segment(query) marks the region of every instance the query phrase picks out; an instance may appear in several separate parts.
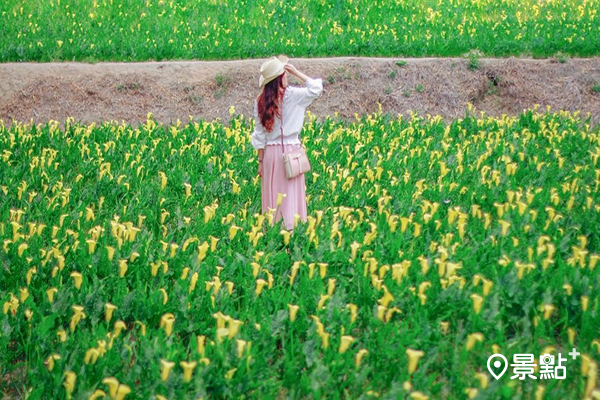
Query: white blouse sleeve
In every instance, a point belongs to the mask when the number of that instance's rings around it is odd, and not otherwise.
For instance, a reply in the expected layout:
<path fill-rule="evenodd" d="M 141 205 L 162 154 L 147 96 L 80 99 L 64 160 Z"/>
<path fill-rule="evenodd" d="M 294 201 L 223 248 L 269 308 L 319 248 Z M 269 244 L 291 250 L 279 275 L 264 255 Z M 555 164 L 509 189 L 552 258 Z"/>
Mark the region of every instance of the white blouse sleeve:
<path fill-rule="evenodd" d="M 312 101 L 320 96 L 323 90 L 323 82 L 321 78 L 311 79 L 313 78 L 308 78 L 305 83 L 305 87 L 298 90 L 299 95 L 299 100 L 298 105 L 302 107 L 308 107 L 312 102 Z"/>
<path fill-rule="evenodd" d="M 267 141 L 267 134 L 264 128 L 260 122 L 260 119 L 258 115 L 257 102 L 255 101 L 254 105 L 254 109 L 253 113 L 255 121 L 255 127 L 254 131 L 251 136 L 251 143 L 254 149 L 264 149 L 266 145 Z"/>

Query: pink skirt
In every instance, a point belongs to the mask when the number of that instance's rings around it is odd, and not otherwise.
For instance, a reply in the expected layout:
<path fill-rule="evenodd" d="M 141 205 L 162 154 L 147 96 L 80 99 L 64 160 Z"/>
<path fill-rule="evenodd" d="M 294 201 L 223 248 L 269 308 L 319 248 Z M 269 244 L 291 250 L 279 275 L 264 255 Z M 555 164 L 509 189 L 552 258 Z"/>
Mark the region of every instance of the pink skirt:
<path fill-rule="evenodd" d="M 291 179 L 286 178 L 283 156 L 282 145 L 280 144 L 274 145 L 270 144 L 265 147 L 263 162 L 263 173 L 261 185 L 262 209 L 262 213 L 269 213 L 269 208 L 275 209 L 273 223 L 279 222 L 283 216 L 283 224 L 288 231 L 294 229 L 295 214 L 299 214 L 299 221 L 307 222 L 307 210 L 306 195 L 305 174 L 301 174 Z M 302 144 L 285 144 L 285 153 L 291 152 L 302 147 Z M 278 192 L 287 195 L 282 201 L 281 205 L 277 207 Z"/>

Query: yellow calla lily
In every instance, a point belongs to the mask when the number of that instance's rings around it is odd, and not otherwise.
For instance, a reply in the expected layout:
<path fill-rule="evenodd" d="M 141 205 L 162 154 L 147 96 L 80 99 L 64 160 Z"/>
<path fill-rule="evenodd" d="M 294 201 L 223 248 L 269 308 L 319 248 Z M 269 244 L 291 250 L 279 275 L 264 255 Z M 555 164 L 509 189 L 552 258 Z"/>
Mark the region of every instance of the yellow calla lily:
<path fill-rule="evenodd" d="M 101 398 L 106 397 L 106 393 L 102 390 L 100 389 L 96 389 L 92 395 L 87 399 L 90 400 L 95 400 Z"/>
<path fill-rule="evenodd" d="M 493 282 L 484 278 L 482 278 L 483 284 L 483 292 L 484 296 L 487 296 L 493 286 Z"/>
<path fill-rule="evenodd" d="M 440 327 L 444 335 L 448 333 L 449 326 L 449 322 L 445 321 L 441 321 L 440 323 Z"/>
<path fill-rule="evenodd" d="M 58 336 L 60 341 L 63 342 L 65 342 L 67 339 L 67 332 L 65 330 L 61 329 L 62 330 L 57 331 L 57 336 Z"/>
<path fill-rule="evenodd" d="M 217 245 L 220 240 L 221 239 L 211 236 L 209 236 L 210 242 L 210 248 L 211 252 L 215 252 L 216 250 Z"/>
<path fill-rule="evenodd" d="M 351 256 L 350 261 L 354 261 L 356 257 L 358 248 L 362 245 L 361 244 L 356 242 L 356 241 L 352 243 L 350 247 L 351 247 Z"/>
<path fill-rule="evenodd" d="M 162 304 L 165 305 L 168 301 L 168 296 L 167 291 L 163 288 L 162 288 L 158 290 L 162 293 L 163 299 Z"/>
<path fill-rule="evenodd" d="M 205 354 L 205 349 L 206 337 L 203 335 L 198 335 L 197 338 L 197 345 L 199 354 L 202 356 Z"/>
<path fill-rule="evenodd" d="M 341 337 L 340 344 L 338 352 L 342 354 L 343 353 L 347 350 L 354 341 L 355 339 L 351 336 L 346 335 Z"/>
<path fill-rule="evenodd" d="M 584 312 L 588 310 L 587 309 L 589 304 L 589 297 L 587 296 L 581 296 L 581 307 Z"/>
<path fill-rule="evenodd" d="M 483 334 L 479 333 L 468 334 L 467 340 L 466 349 L 470 350 L 474 347 L 477 342 L 483 342 L 484 338 Z"/>
<path fill-rule="evenodd" d="M 113 313 L 117 308 L 116 306 L 110 303 L 105 303 L 105 321 L 108 322 L 112 319 Z"/>
<path fill-rule="evenodd" d="M 237 368 L 231 368 L 225 375 L 225 379 L 229 380 L 233 378 L 233 376 L 237 370 Z"/>
<path fill-rule="evenodd" d="M 236 320 L 232 318 L 231 317 L 228 321 L 228 338 L 233 338 L 238 332 L 241 325 L 243 325 L 243 322 L 239 320 Z"/>
<path fill-rule="evenodd" d="M 46 292 L 48 299 L 49 302 L 53 304 L 54 296 L 58 291 L 58 289 L 54 287 L 51 288 L 46 291 Z"/>
<path fill-rule="evenodd" d="M 161 190 L 163 190 L 166 186 L 168 180 L 166 175 L 164 172 L 160 171 L 159 174 L 159 176 L 161 184 Z"/>
<path fill-rule="evenodd" d="M 199 277 L 198 272 L 194 272 L 194 273 L 191 278 L 189 290 L 189 293 L 191 293 L 195 288 Z"/>
<path fill-rule="evenodd" d="M 131 389 L 126 385 L 120 383 L 117 379 L 113 377 L 108 377 L 110 378 L 106 378 L 101 381 L 109 387 L 109 395 L 111 399 L 116 400 L 121 400 L 125 398 L 127 394 L 131 393 Z"/>
<path fill-rule="evenodd" d="M 320 310 L 324 308 L 324 305 L 326 301 L 330 298 L 330 296 L 326 294 L 324 294 L 320 296 L 320 299 L 317 305 L 317 310 Z"/>
<path fill-rule="evenodd" d="M 108 260 L 111 261 L 113 260 L 115 252 L 115 248 L 111 246 L 106 246 Z"/>
<path fill-rule="evenodd" d="M 160 328 L 164 328 L 166 335 L 169 336 L 171 335 L 174 322 L 175 322 L 175 318 L 173 314 L 171 313 L 165 313 L 161 318 L 160 324 Z"/>
<path fill-rule="evenodd" d="M 265 280 L 261 279 L 257 279 L 256 282 L 256 286 L 255 293 L 258 297 L 260 295 L 265 285 L 267 285 L 267 283 Z"/>
<path fill-rule="evenodd" d="M 235 225 L 232 225 L 229 229 L 229 240 L 233 240 L 237 233 L 238 232 L 243 229 Z"/>
<path fill-rule="evenodd" d="M 295 321 L 297 313 L 299 309 L 299 307 L 298 305 L 294 305 L 288 304 L 289 312 L 289 317 L 291 322 Z"/>
<path fill-rule="evenodd" d="M 475 311 L 476 315 L 480 313 L 483 302 L 483 297 L 477 294 L 471 294 L 470 297 L 472 299 L 473 303 L 473 307 Z"/>
<path fill-rule="evenodd" d="M 180 279 L 182 280 L 186 280 L 189 273 L 190 269 L 189 267 L 184 267 L 182 271 L 182 273 Z"/>
<path fill-rule="evenodd" d="M 322 347 L 323 349 L 327 349 L 329 345 L 329 340 L 330 334 L 325 332 L 324 332 L 320 334 L 320 335 L 322 342 Z"/>
<path fill-rule="evenodd" d="M 198 246 L 198 255 L 197 260 L 199 264 L 206 256 L 206 254 L 209 248 L 209 244 L 205 241 L 201 244 L 203 245 Z"/>
<path fill-rule="evenodd" d="M 84 313 L 84 309 L 83 307 L 78 305 L 73 305 L 72 308 L 74 312 L 73 316 L 72 316 L 70 324 L 70 328 L 72 332 L 76 329 L 75 328 L 80 321 L 81 319 L 85 319 L 86 318 L 86 314 Z"/>
<path fill-rule="evenodd" d="M 360 349 L 357 353 L 355 357 L 355 366 L 358 368 L 360 365 L 363 359 L 368 353 L 369 352 L 365 349 Z"/>
<path fill-rule="evenodd" d="M 237 346 L 237 354 L 238 358 L 242 358 L 245 347 L 246 349 L 247 342 L 243 340 L 239 339 L 238 338 L 236 342 Z"/>
<path fill-rule="evenodd" d="M 141 326 L 140 327 L 140 332 L 141 336 L 145 336 L 146 334 L 146 325 L 140 321 L 135 321 L 135 325 Z"/>
<path fill-rule="evenodd" d="M 382 287 L 384 291 L 384 296 L 380 299 L 377 301 L 386 308 L 392 300 L 393 302 L 394 298 L 392 294 L 391 294 L 386 286 L 387 285 L 382 285 Z"/>
<path fill-rule="evenodd" d="M 47 368 L 50 373 L 53 369 L 55 365 L 55 360 L 57 360 L 61 359 L 60 355 L 59 355 L 55 353 L 47 357 L 45 361 L 44 360 L 44 364 Z"/>
<path fill-rule="evenodd" d="M 540 309 L 544 314 L 544 318 L 545 320 L 549 319 L 555 309 L 555 307 L 551 304 L 543 304 L 540 308 Z"/>
<path fill-rule="evenodd" d="M 23 303 L 24 303 L 29 296 L 29 292 L 27 288 L 21 288 L 20 291 L 20 302 Z"/>
<path fill-rule="evenodd" d="M 98 350 L 95 348 L 90 348 L 86 353 L 84 358 L 84 362 L 86 365 L 89 364 L 95 364 L 100 354 Z"/>
<path fill-rule="evenodd" d="M 116 338 L 120 335 L 121 331 L 126 329 L 126 325 L 124 321 L 120 320 L 115 322 L 114 327 L 113 338 Z"/>
<path fill-rule="evenodd" d="M 86 242 L 88 246 L 88 252 L 90 255 L 94 253 L 97 242 L 96 241 L 92 239 L 87 239 Z"/>
<path fill-rule="evenodd" d="M 198 362 L 194 361 L 191 362 L 181 361 L 180 364 L 184 372 L 184 376 L 183 378 L 184 382 L 188 382 L 191 381 L 193 371 L 196 367 Z"/>
<path fill-rule="evenodd" d="M 19 257 L 23 257 L 22 256 L 25 250 L 29 247 L 27 243 L 23 243 L 18 246 L 18 253 Z"/>
<path fill-rule="evenodd" d="M 354 304 L 350 303 L 346 306 L 350 311 L 351 315 L 350 322 L 352 323 L 356 320 L 358 311 L 358 307 Z"/>
<path fill-rule="evenodd" d="M 118 263 L 119 271 L 119 277 L 122 278 L 124 277 L 128 269 L 127 259 L 120 259 Z"/>
<path fill-rule="evenodd" d="M 161 379 L 164 383 L 167 380 L 170 373 L 175 364 L 174 362 L 171 362 L 167 360 L 162 359 L 160 360 L 161 366 Z"/>
<path fill-rule="evenodd" d="M 409 349 L 405 350 L 409 360 L 408 370 L 409 374 L 411 374 L 416 370 L 419 360 L 425 355 L 424 351 L 411 349 Z"/>
<path fill-rule="evenodd" d="M 73 278 L 76 289 L 80 289 L 82 282 L 82 274 L 78 272 L 73 272 L 70 274 L 71 278 Z"/>
<path fill-rule="evenodd" d="M 32 268 L 30 268 L 27 273 L 26 278 L 27 285 L 29 285 L 31 282 L 32 276 L 37 273 L 37 269 L 34 267 Z"/>
<path fill-rule="evenodd" d="M 75 388 L 75 387 L 77 376 L 74 372 L 70 371 L 66 371 L 64 374 L 65 380 L 64 378 L 63 386 L 65 387 L 68 397 L 70 398 Z"/>
<path fill-rule="evenodd" d="M 489 382 L 489 378 L 487 374 L 478 372 L 480 373 L 475 373 L 475 377 L 479 382 L 482 389 L 485 390 L 488 386 Z"/>

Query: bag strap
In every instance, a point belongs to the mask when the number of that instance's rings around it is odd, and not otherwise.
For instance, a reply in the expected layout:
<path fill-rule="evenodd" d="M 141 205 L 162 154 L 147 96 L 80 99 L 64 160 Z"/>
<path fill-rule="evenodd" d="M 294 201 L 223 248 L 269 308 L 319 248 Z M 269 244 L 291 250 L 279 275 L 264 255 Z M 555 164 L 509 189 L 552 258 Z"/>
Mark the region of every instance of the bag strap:
<path fill-rule="evenodd" d="M 285 155 L 285 150 L 283 142 L 283 127 L 282 129 L 283 123 L 283 117 L 282 112 L 283 108 L 283 104 L 282 103 L 281 112 L 281 122 L 280 126 L 281 132 L 281 137 L 282 151 Z"/>

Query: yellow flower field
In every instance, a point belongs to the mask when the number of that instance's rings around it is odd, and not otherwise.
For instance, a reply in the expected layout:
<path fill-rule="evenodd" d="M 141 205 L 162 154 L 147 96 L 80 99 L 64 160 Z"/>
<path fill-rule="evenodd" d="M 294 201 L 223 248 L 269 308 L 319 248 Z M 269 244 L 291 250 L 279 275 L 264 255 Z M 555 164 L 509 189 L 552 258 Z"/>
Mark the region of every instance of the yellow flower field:
<path fill-rule="evenodd" d="M 306 176 L 309 222 L 299 222 L 293 235 L 271 224 L 272 214 L 260 215 L 260 179 L 250 139 L 252 120 L 237 114 L 229 125 L 194 120 L 169 126 L 157 125 L 150 113 L 146 123 L 135 127 L 110 123 L 81 126 L 73 123 L 0 127 L 0 371 L 4 377 L 26 366 L 26 384 L 5 380 L 1 390 L 35 398 L 118 399 L 239 398 L 338 398 L 600 398 L 597 375 L 600 353 L 600 257 L 598 229 L 600 225 L 600 127 L 592 127 L 577 113 L 538 111 L 537 107 L 514 117 L 493 118 L 472 113 L 447 125 L 440 117 L 370 115 L 348 122 L 327 118 L 319 122 L 309 113 L 302 135 L 313 168 Z M 574 347 L 582 354 L 577 360 L 566 359 L 566 380 L 495 380 L 485 367 L 489 356 L 500 352 L 510 360 L 516 353 L 564 354 Z"/>

